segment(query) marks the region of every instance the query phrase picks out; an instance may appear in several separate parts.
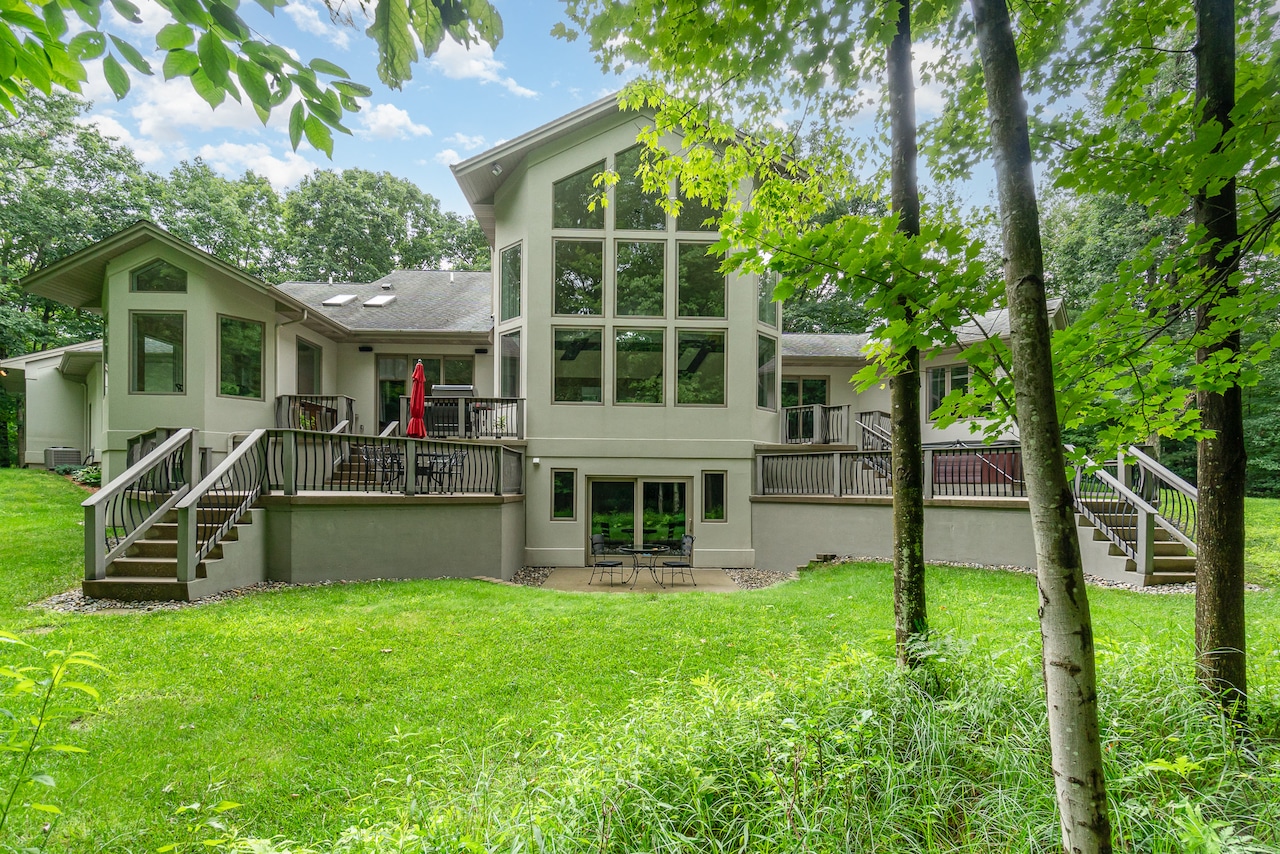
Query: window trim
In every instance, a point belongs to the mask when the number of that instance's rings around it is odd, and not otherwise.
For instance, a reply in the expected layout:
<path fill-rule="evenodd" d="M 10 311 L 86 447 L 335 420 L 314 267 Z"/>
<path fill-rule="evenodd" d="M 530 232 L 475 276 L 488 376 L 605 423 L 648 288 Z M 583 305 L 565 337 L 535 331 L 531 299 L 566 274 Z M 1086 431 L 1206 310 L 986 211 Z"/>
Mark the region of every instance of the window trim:
<path fill-rule="evenodd" d="M 684 327 L 678 326 L 673 329 L 675 333 L 673 352 L 675 367 L 673 378 L 675 384 L 673 400 L 673 405 L 677 407 L 708 408 L 728 408 L 730 387 L 729 376 L 729 327 Z M 680 358 L 680 333 L 692 333 L 696 334 L 719 333 L 722 337 L 724 348 L 722 353 L 724 362 L 722 378 L 723 388 L 723 401 L 719 403 L 683 403 L 679 402 Z"/>
<path fill-rule="evenodd" d="M 781 397 L 781 343 L 780 338 L 757 331 L 756 403 L 756 409 L 775 413 L 780 411 Z M 761 379 L 761 372 L 764 366 L 760 364 L 760 347 L 762 341 L 770 341 L 773 347 L 773 354 L 772 358 L 773 366 L 772 371 L 773 377 L 772 388 L 767 396 L 773 398 L 773 406 L 761 405 L 760 401 Z"/>
<path fill-rule="evenodd" d="M 266 378 L 266 361 L 267 355 L 265 322 L 226 314 L 218 313 L 216 317 L 217 339 L 216 351 L 217 365 L 217 387 L 216 396 L 230 400 L 264 401 L 267 397 Z M 259 383 L 262 393 L 258 396 L 238 395 L 226 394 L 222 392 L 222 352 L 223 348 L 222 333 L 222 323 L 224 319 L 250 324 L 255 324 L 260 328 L 261 336 L 261 348 L 259 358 Z"/>
<path fill-rule="evenodd" d="M 323 395 L 323 373 L 324 347 L 300 335 L 295 337 L 294 355 L 295 359 L 295 393 L 302 395 L 307 394 Z M 302 392 L 299 387 L 299 371 L 301 363 L 298 352 L 299 345 L 306 345 L 316 351 L 317 355 L 316 385 L 318 390 L 314 392 Z"/>
<path fill-rule="evenodd" d="M 610 367 L 606 362 L 605 338 L 608 326 L 592 324 L 590 325 L 567 325 L 551 326 L 550 369 L 550 403 L 554 406 L 605 406 L 607 395 L 605 385 Z M 600 333 L 600 397 L 599 401 L 575 400 L 556 400 L 556 362 L 560 360 L 556 356 L 556 333 L 561 330 L 596 331 Z"/>
<path fill-rule="evenodd" d="M 612 308 L 611 316 L 616 319 L 628 321 L 657 320 L 667 319 L 668 313 L 668 291 L 667 287 L 668 257 L 667 249 L 672 243 L 664 236 L 658 237 L 658 231 L 648 232 L 652 236 L 646 239 L 640 239 L 629 237 L 613 237 L 613 246 L 611 271 L 612 285 Z M 650 243 L 662 246 L 662 290 L 660 302 L 661 309 L 659 314 L 623 314 L 619 308 L 620 291 L 618 261 L 620 255 L 619 246 L 625 243 Z"/>
<path fill-rule="evenodd" d="M 612 327 L 612 347 L 613 351 L 612 368 L 612 389 L 611 402 L 613 406 L 663 407 L 667 405 L 666 390 L 667 386 L 666 365 L 666 344 L 669 336 L 667 326 L 639 326 L 635 327 L 616 325 Z M 656 402 L 630 401 L 618 401 L 618 379 L 617 372 L 620 361 L 617 348 L 619 334 L 629 332 L 656 332 L 662 334 L 661 369 L 663 373 L 661 391 L 661 399 Z"/>
<path fill-rule="evenodd" d="M 498 365 L 498 396 L 502 399 L 520 399 L 523 383 L 522 371 L 523 365 L 523 326 L 498 334 L 498 351 L 496 358 Z M 516 394 L 511 396 L 506 395 L 506 376 L 505 372 L 508 361 L 505 348 L 504 339 L 515 336 L 515 370 L 514 381 Z"/>
<path fill-rule="evenodd" d="M 806 407 L 818 405 L 829 406 L 831 397 L 831 376 L 826 374 L 803 374 L 799 375 L 788 374 L 779 376 L 779 411 L 793 407 L 782 407 L 782 383 L 788 381 L 795 381 L 798 385 L 798 396 L 801 401 L 797 406 Z M 821 404 L 803 401 L 804 380 L 820 380 L 824 381 L 826 389 L 825 399 Z"/>
<path fill-rule="evenodd" d="M 966 372 L 966 390 L 973 378 L 967 362 L 959 362 L 930 366 L 925 371 L 925 381 L 922 386 L 927 423 L 932 424 L 937 420 L 934 414 L 941 405 L 941 400 L 951 394 L 954 390 L 954 369 L 963 367 Z M 931 406 L 932 390 L 933 379 L 935 372 L 944 376 L 945 390 L 937 406 Z"/>
<path fill-rule="evenodd" d="M 597 204 L 595 211 L 588 208 L 583 212 L 584 216 L 598 214 L 600 218 L 600 224 L 587 226 L 578 225 L 570 226 L 559 226 L 555 225 L 556 209 L 556 194 L 557 186 L 588 172 L 593 176 L 605 172 L 607 168 L 608 158 L 603 158 L 571 173 L 551 181 L 551 199 L 550 224 L 553 231 L 583 231 L 597 234 L 604 231 L 610 218 L 606 216 L 603 206 Z"/>
<path fill-rule="evenodd" d="M 187 294 L 189 290 L 189 271 L 162 257 L 156 257 L 132 269 L 129 274 L 130 282 L 129 293 L 152 294 Z M 138 290 L 137 281 L 138 274 L 149 268 L 164 264 L 177 270 L 183 274 L 183 281 L 181 290 Z"/>
<path fill-rule="evenodd" d="M 674 241 L 675 249 L 675 278 L 673 282 L 675 319 L 680 321 L 689 320 L 703 320 L 721 322 L 727 321 L 730 315 L 729 298 L 730 291 L 727 273 L 720 272 L 721 279 L 722 313 L 718 315 L 685 315 L 681 313 L 681 283 L 680 279 L 681 257 L 681 248 L 691 246 L 702 246 L 705 255 L 710 256 L 709 250 L 715 245 L 714 241 L 681 239 L 677 237 Z M 724 256 L 720 255 L 720 263 L 724 262 Z M 719 263 L 716 268 L 719 273 Z"/>
<path fill-rule="evenodd" d="M 523 259 L 523 240 L 518 240 L 499 250 L 498 255 L 498 283 L 499 287 L 498 304 L 499 324 L 522 318 L 523 313 L 524 264 Z M 520 269 L 518 279 L 515 286 L 515 294 L 516 310 L 515 314 L 508 316 L 503 316 L 504 309 L 503 288 L 503 277 L 505 270 L 504 256 L 511 250 L 518 250 Z"/>
<path fill-rule="evenodd" d="M 729 522 L 728 503 L 728 470 L 718 469 L 716 470 L 702 470 L 701 475 L 701 485 L 702 497 L 699 516 L 702 523 L 713 524 L 720 524 Z M 707 477 L 719 475 L 722 480 L 722 518 L 715 519 L 707 517 Z"/>
<path fill-rule="evenodd" d="M 576 468 L 551 468 L 550 473 L 550 511 L 549 520 L 556 523 L 567 522 L 576 522 L 578 518 L 577 514 L 578 480 Z M 571 475 L 572 479 L 571 506 L 571 515 L 567 517 L 555 515 L 556 505 L 555 479 L 557 474 L 567 474 Z"/>
<path fill-rule="evenodd" d="M 188 334 L 187 312 L 183 310 L 172 311 L 152 310 L 130 310 L 128 314 L 129 322 L 128 372 L 129 376 L 128 394 L 171 396 L 186 396 L 188 383 L 186 370 Z M 182 391 L 148 391 L 136 389 L 137 372 L 134 360 L 136 355 L 136 329 L 134 318 L 141 315 L 178 316 L 182 317 Z"/>
<path fill-rule="evenodd" d="M 551 316 L 557 318 L 604 318 L 608 307 L 608 287 L 607 280 L 610 261 L 608 250 L 608 241 L 602 234 L 589 237 L 580 237 L 565 235 L 553 237 L 552 242 L 551 262 L 552 266 L 550 281 L 551 289 Z M 559 244 L 568 242 L 598 244 L 601 250 L 600 255 L 601 264 L 599 282 L 599 311 L 590 314 L 574 313 L 563 313 L 558 311 L 558 269 L 557 248 Z"/>

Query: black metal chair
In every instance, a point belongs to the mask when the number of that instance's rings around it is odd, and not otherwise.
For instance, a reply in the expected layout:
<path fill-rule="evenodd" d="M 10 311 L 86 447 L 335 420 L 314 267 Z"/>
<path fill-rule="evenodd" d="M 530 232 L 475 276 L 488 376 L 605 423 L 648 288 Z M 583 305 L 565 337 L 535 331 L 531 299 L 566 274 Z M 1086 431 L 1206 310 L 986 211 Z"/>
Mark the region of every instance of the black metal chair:
<path fill-rule="evenodd" d="M 695 537 L 686 533 L 682 538 L 678 560 L 663 560 L 659 578 L 659 582 L 665 587 L 667 583 L 673 583 L 678 574 L 682 579 L 687 578 L 696 588 L 696 584 L 692 570 L 692 556 Z M 666 583 L 662 582 L 665 577 Z"/>
<path fill-rule="evenodd" d="M 625 581 L 626 572 L 623 568 L 623 561 L 614 559 L 602 560 L 598 558 L 607 554 L 605 550 L 605 538 L 603 534 L 595 534 L 591 536 L 592 570 L 588 584 L 592 584 L 598 574 L 602 579 L 607 575 L 612 586 L 615 575 L 621 580 Z"/>

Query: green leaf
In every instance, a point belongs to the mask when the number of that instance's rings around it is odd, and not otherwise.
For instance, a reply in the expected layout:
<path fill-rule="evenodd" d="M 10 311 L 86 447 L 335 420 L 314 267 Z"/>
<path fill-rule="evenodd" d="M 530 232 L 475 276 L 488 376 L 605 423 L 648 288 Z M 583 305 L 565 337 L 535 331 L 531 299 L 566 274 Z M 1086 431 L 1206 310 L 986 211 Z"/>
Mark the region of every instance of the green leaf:
<path fill-rule="evenodd" d="M 120 16 L 131 23 L 138 24 L 142 23 L 138 7 L 128 0 L 111 0 L 111 4 Z"/>
<path fill-rule="evenodd" d="M 291 111 L 289 121 L 289 135 L 292 148 L 296 151 L 302 138 L 304 127 L 305 113 L 305 109 L 302 101 L 298 101 L 294 105 Z"/>
<path fill-rule="evenodd" d="M 230 58 L 227 50 L 221 39 L 211 31 L 206 31 L 199 39 L 197 48 L 201 69 L 210 81 L 217 86 L 225 86 L 229 81 Z"/>
<path fill-rule="evenodd" d="M 94 29 L 99 26 L 101 19 L 101 10 L 98 2 L 79 0 L 71 0 L 71 6 L 76 12 L 80 19 Z"/>
<path fill-rule="evenodd" d="M 309 65 L 315 72 L 337 77 L 346 78 L 350 76 L 344 69 L 337 65 L 321 58 L 315 58 L 310 61 Z"/>
<path fill-rule="evenodd" d="M 104 53 L 106 45 L 106 39 L 102 33 L 95 31 L 86 31 L 78 34 L 71 39 L 68 45 L 68 51 L 73 58 L 79 61 L 96 59 Z"/>
<path fill-rule="evenodd" d="M 355 98 L 364 97 L 366 98 L 372 96 L 372 90 L 370 87 L 350 81 L 342 80 L 333 82 L 333 88 L 341 93 Z"/>
<path fill-rule="evenodd" d="M 42 785 L 43 785 L 49 788 L 56 788 L 56 782 L 52 777 L 47 774 L 42 773 L 32 774 L 28 781 Z"/>
<path fill-rule="evenodd" d="M 410 28 L 409 10 L 404 0 L 377 0 L 374 21 L 365 32 L 374 39 L 379 49 L 378 75 L 381 80 L 387 85 L 398 89 L 411 75 L 411 65 L 417 58 L 417 50 Z"/>
<path fill-rule="evenodd" d="M 58 807 L 49 804 L 35 803 L 30 804 L 31 809 L 50 814 L 57 815 L 62 815 L 62 811 Z"/>
<path fill-rule="evenodd" d="M 59 40 L 67 31 L 67 25 L 65 15 L 58 1 L 54 0 L 41 7 L 46 27 L 50 35 Z"/>
<path fill-rule="evenodd" d="M 275 9 L 283 7 L 287 5 L 288 0 L 256 0 L 259 6 L 274 16 Z"/>
<path fill-rule="evenodd" d="M 103 71 L 105 79 L 112 90 L 117 100 L 123 99 L 130 89 L 130 81 L 128 75 L 113 54 L 108 54 L 103 61 Z"/>
<path fill-rule="evenodd" d="M 190 27 L 179 23 L 171 23 L 162 28 L 156 35 L 156 43 L 158 48 L 165 50 L 173 50 L 187 47 L 194 43 L 195 37 Z"/>
<path fill-rule="evenodd" d="M 150 64 L 146 61 L 135 47 L 112 34 L 110 37 L 113 43 L 125 59 L 130 65 L 141 73 L 148 75 L 153 74 Z"/>
<path fill-rule="evenodd" d="M 333 145 L 332 136 L 328 126 L 319 118 L 315 116 L 308 116 L 304 122 L 304 132 L 308 142 L 317 150 L 323 152 L 331 158 Z"/>
<path fill-rule="evenodd" d="M 209 5 L 209 11 L 214 20 L 232 35 L 235 39 L 240 40 L 247 38 L 250 33 L 248 26 L 231 8 L 221 3 L 216 2 Z"/>
<path fill-rule="evenodd" d="M 181 76 L 191 76 L 200 69 L 199 59 L 195 53 L 181 49 L 175 49 L 168 52 L 163 65 L 163 73 L 166 80 Z"/>
<path fill-rule="evenodd" d="M 237 77 L 241 86 L 254 106 L 265 110 L 270 107 L 271 95 L 263 70 L 255 63 L 242 60 L 237 65 Z"/>
<path fill-rule="evenodd" d="M 225 100 L 226 92 L 224 88 L 213 83 L 202 69 L 197 69 L 190 75 L 193 88 L 211 107 L 216 108 Z"/>

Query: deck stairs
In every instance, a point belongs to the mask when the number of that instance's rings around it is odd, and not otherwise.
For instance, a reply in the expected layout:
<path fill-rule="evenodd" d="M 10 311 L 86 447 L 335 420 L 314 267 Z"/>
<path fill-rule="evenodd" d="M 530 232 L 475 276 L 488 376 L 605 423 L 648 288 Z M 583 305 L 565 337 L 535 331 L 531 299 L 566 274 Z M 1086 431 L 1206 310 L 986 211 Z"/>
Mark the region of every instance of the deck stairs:
<path fill-rule="evenodd" d="M 196 566 L 194 578 L 188 583 L 178 579 L 177 511 L 170 510 L 148 528 L 144 535 L 129 546 L 125 553 L 107 564 L 104 578 L 83 581 L 82 590 L 89 597 L 127 601 L 187 601 L 220 592 L 218 581 L 227 551 L 234 551 L 240 543 L 243 529 L 256 523 L 262 528 L 262 511 L 255 509 L 243 515 Z M 199 533 L 205 535 L 221 526 L 232 511 L 201 507 L 197 524 Z"/>
<path fill-rule="evenodd" d="M 1077 526 L 1085 572 L 1138 587 L 1195 581 L 1196 490 L 1137 447 L 1130 447 L 1126 454 L 1110 465 L 1113 469 L 1094 468 L 1077 472 L 1074 484 Z"/>

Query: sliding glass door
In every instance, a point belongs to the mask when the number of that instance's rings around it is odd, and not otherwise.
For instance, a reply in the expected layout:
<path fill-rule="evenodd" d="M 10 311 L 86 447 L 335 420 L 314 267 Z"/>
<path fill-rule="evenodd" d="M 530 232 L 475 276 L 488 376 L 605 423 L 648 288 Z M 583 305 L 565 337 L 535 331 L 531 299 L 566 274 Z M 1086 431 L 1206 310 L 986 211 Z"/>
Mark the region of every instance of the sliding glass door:
<path fill-rule="evenodd" d="M 590 483 L 590 535 L 603 534 L 608 549 L 646 544 L 656 544 L 678 549 L 688 528 L 688 480 L 622 479 L 592 479 Z"/>

